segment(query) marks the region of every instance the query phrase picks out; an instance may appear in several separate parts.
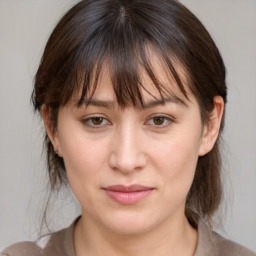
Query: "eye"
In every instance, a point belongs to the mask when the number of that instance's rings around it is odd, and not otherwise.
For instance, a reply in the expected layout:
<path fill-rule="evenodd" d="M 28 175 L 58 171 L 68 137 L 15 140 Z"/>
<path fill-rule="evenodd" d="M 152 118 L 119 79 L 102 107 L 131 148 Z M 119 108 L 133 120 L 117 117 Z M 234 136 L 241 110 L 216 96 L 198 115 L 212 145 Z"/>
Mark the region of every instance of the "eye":
<path fill-rule="evenodd" d="M 147 121 L 147 124 L 151 125 L 149 126 L 154 126 L 158 128 L 163 128 L 169 126 L 173 121 L 170 117 L 164 116 L 158 115 L 160 116 L 155 116 L 151 118 Z"/>
<path fill-rule="evenodd" d="M 151 118 L 153 119 L 153 123 L 156 125 L 163 125 L 166 120 L 166 118 L 162 116 L 159 116 Z"/>
<path fill-rule="evenodd" d="M 110 122 L 105 118 L 100 116 L 97 116 L 88 118 L 82 120 L 83 124 L 84 124 L 89 127 L 92 128 L 100 128 L 110 124 Z"/>

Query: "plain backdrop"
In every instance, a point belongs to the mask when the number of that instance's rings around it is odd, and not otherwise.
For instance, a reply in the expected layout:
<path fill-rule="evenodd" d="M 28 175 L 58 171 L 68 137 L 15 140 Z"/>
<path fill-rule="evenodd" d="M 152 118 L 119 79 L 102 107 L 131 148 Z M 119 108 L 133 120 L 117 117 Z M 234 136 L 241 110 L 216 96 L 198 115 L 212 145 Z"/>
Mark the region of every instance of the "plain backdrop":
<path fill-rule="evenodd" d="M 0 250 L 16 241 L 36 239 L 40 214 L 43 207 L 46 183 L 46 171 L 42 149 L 43 128 L 40 119 L 33 114 L 30 98 L 35 73 L 47 39 L 56 23 L 65 11 L 71 7 L 76 1 L 68 0 L 0 0 Z M 256 0 L 183 0 L 182 2 L 196 14 L 210 32 L 222 53 L 228 72 L 227 81 L 229 90 L 226 125 L 224 135 L 224 169 L 226 198 L 224 203 L 225 217 L 220 231 L 227 237 L 240 243 L 256 251 L 256 149 L 256 43 Z M 68 197 L 62 193 L 61 198 L 55 202 L 55 220 L 51 223 L 57 229 L 69 224 L 78 212 L 72 201 L 72 196 Z"/>

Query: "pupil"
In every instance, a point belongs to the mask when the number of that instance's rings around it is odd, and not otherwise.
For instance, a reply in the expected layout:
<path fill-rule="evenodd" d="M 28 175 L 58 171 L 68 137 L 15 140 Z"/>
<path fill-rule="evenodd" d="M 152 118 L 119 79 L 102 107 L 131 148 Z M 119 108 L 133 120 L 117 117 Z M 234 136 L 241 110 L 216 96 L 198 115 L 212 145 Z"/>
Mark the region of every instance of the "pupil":
<path fill-rule="evenodd" d="M 164 122 L 164 117 L 155 117 L 154 120 L 154 124 L 158 125 L 162 125 Z"/>
<path fill-rule="evenodd" d="M 95 125 L 99 125 L 103 122 L 103 118 L 99 117 L 96 117 L 92 119 L 93 124 Z"/>

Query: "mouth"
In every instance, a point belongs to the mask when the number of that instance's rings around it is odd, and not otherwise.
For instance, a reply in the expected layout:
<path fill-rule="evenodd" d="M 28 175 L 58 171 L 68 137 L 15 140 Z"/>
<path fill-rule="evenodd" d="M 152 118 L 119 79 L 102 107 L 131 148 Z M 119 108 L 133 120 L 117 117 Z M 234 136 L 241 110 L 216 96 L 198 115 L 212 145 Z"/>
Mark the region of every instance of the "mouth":
<path fill-rule="evenodd" d="M 115 185 L 104 188 L 104 190 L 109 197 L 116 202 L 120 204 L 127 205 L 135 204 L 139 202 L 145 198 L 150 195 L 154 188 L 135 184 L 135 185 L 128 186 L 120 185 Z"/>

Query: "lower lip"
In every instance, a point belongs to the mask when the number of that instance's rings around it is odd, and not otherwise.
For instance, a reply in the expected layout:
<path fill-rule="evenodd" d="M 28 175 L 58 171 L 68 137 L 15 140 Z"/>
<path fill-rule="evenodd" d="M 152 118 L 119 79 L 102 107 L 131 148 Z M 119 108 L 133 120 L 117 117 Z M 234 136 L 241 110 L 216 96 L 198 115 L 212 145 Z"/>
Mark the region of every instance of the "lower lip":
<path fill-rule="evenodd" d="M 117 191 L 105 190 L 107 195 L 112 199 L 117 202 L 121 204 L 128 205 L 137 203 L 146 197 L 151 193 L 153 189 L 149 189 L 149 190 L 136 191 L 130 192 L 123 192 Z"/>

